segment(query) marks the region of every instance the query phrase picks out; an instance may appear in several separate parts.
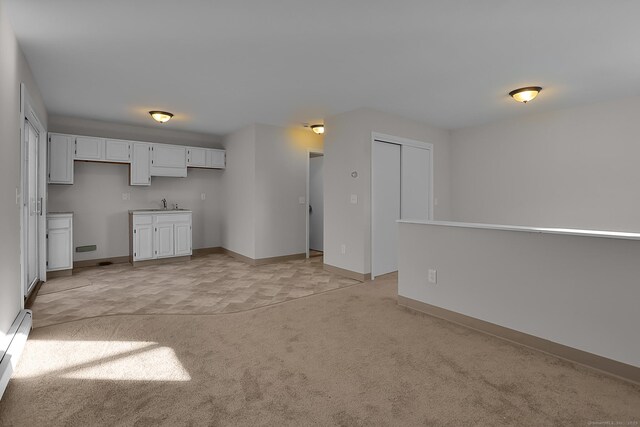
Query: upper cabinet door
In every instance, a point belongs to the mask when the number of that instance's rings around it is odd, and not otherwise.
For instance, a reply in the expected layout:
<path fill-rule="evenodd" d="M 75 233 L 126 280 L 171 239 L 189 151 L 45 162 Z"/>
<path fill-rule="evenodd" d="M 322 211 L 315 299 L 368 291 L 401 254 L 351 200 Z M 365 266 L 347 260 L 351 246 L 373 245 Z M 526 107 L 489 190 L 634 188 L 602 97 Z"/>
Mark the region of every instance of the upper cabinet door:
<path fill-rule="evenodd" d="M 225 150 L 211 149 L 207 149 L 207 167 L 210 168 L 224 169 L 226 166 L 226 155 Z"/>
<path fill-rule="evenodd" d="M 190 147 L 187 150 L 187 167 L 206 167 L 207 161 L 206 163 L 207 157 L 206 155 L 207 149 Z"/>
<path fill-rule="evenodd" d="M 160 144 L 154 144 L 152 147 L 152 166 L 157 167 L 186 168 L 186 148 L 184 147 Z"/>
<path fill-rule="evenodd" d="M 150 172 L 151 160 L 151 145 L 143 143 L 132 143 L 132 160 L 130 168 L 130 185 L 140 185 L 147 186 L 151 184 L 151 176 Z"/>
<path fill-rule="evenodd" d="M 74 136 L 55 134 L 50 134 L 48 148 L 48 183 L 53 184 L 73 184 L 73 176 Z"/>
<path fill-rule="evenodd" d="M 131 160 L 130 147 L 131 143 L 127 141 L 106 139 L 105 144 L 105 161 L 110 162 L 129 163 Z"/>
<path fill-rule="evenodd" d="M 87 160 L 100 161 L 105 159 L 105 140 L 101 138 L 87 137 L 82 137 L 76 137 L 75 158 L 77 160 Z"/>
<path fill-rule="evenodd" d="M 157 176 L 182 177 L 187 177 L 186 147 L 161 144 L 152 144 L 151 176 Z"/>

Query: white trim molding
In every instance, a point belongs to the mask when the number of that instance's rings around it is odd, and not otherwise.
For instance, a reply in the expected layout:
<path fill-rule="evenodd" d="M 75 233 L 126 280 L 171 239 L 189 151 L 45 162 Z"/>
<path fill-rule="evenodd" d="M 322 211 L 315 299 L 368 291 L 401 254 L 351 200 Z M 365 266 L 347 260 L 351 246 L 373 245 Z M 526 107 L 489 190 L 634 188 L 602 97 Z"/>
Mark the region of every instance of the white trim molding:
<path fill-rule="evenodd" d="M 29 310 L 22 310 L 19 314 L 9 330 L 4 342 L 0 343 L 2 352 L 0 360 L 0 399 L 1 399 L 12 375 L 16 368 L 19 358 L 23 351 L 30 331 L 32 327 L 32 312 Z"/>

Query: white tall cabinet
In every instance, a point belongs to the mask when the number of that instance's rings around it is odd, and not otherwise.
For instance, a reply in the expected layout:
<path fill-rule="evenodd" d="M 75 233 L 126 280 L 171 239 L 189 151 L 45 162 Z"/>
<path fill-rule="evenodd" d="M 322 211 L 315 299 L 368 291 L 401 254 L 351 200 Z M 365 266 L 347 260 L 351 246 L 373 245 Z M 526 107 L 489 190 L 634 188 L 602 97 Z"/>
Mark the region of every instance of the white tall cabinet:
<path fill-rule="evenodd" d="M 130 260 L 135 266 L 137 262 L 177 257 L 186 257 L 192 255 L 192 211 L 176 210 L 138 210 L 129 212 L 130 216 Z"/>

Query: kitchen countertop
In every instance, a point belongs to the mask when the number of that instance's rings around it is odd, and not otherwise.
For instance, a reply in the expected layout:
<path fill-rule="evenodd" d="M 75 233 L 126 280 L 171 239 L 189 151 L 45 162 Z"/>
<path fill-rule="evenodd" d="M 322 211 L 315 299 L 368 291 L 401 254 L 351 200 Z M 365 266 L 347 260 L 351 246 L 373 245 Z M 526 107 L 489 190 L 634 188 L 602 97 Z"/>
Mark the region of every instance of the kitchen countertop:
<path fill-rule="evenodd" d="M 130 215 L 131 214 L 167 214 L 171 213 L 175 214 L 184 213 L 192 213 L 192 211 L 188 209 L 136 209 L 134 210 L 129 210 Z"/>

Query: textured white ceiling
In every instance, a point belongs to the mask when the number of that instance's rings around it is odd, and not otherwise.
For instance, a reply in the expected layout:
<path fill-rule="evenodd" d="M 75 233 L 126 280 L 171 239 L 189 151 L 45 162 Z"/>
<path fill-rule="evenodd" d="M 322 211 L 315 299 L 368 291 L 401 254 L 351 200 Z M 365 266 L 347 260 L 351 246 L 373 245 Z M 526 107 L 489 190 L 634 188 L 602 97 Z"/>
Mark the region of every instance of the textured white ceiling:
<path fill-rule="evenodd" d="M 253 122 L 283 125 L 321 120 L 325 116 L 367 106 L 448 128 L 463 127 L 536 111 L 542 111 L 640 93 L 640 0 L 547 0 L 533 1 L 511 0 L 315 0 L 101 0 L 4 0 L 18 40 L 31 66 L 50 113 L 146 125 L 152 125 L 146 111 L 163 108 L 176 114 L 169 127 L 218 134 L 228 133 Z M 545 87 L 538 99 L 529 105 L 517 104 L 507 97 L 508 90 L 531 84 Z"/>

